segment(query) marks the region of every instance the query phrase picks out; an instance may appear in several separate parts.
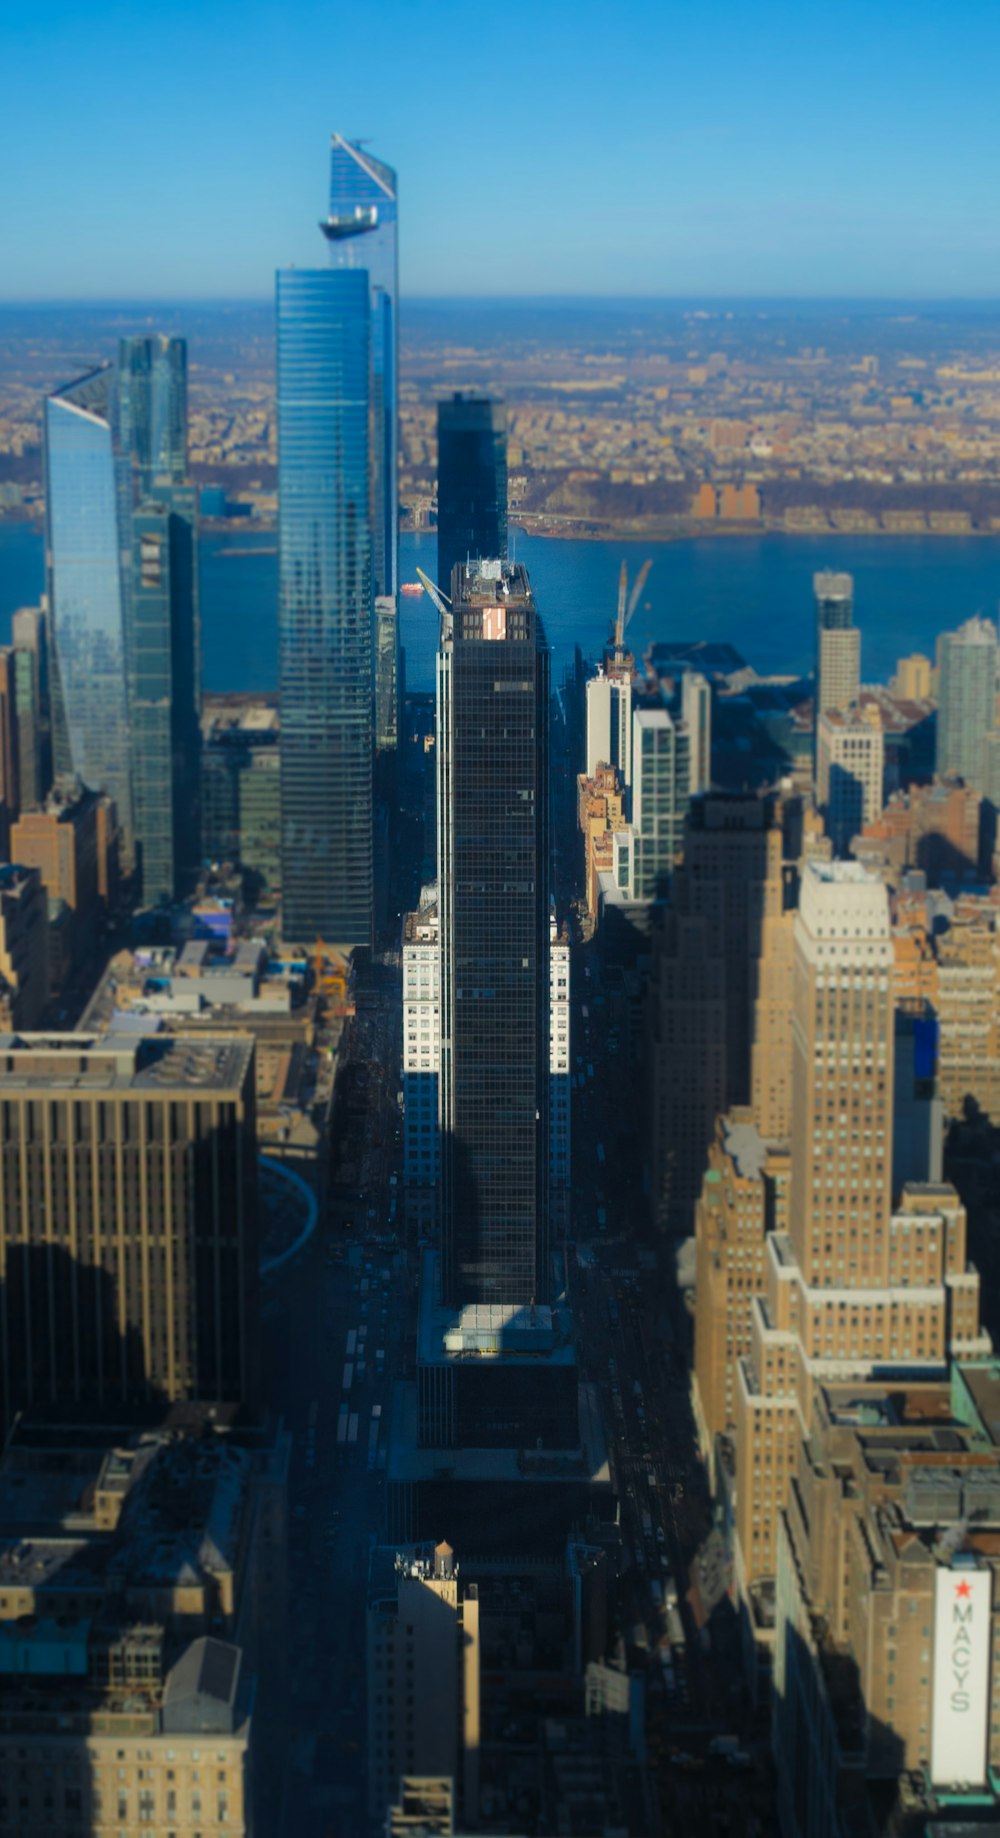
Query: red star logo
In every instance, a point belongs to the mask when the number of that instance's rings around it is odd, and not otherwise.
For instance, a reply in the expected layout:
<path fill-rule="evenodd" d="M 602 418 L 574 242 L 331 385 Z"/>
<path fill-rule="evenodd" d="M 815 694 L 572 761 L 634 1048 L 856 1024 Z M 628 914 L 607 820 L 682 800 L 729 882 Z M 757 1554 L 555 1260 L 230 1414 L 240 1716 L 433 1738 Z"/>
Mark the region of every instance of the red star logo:
<path fill-rule="evenodd" d="M 955 1586 L 955 1592 L 957 1597 L 964 1598 L 968 1598 L 971 1593 L 970 1584 L 966 1581 L 962 1581 Z"/>

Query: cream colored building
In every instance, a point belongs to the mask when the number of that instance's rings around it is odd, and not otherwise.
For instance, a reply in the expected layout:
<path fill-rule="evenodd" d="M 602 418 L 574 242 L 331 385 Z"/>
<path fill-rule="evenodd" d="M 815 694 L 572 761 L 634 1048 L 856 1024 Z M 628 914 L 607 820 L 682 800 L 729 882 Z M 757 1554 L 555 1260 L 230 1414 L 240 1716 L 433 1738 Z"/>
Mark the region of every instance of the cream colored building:
<path fill-rule="evenodd" d="M 243 1838 L 252 1831 L 251 1757 L 254 1712 L 269 1714 L 278 1692 L 280 1643 L 288 1637 L 285 1575 L 287 1438 L 188 1411 L 184 1429 L 167 1414 L 158 1429 L 122 1429 L 21 1421 L 0 1465 L 0 1835 L 10 1838 L 77 1831 L 91 1838 Z"/>
<path fill-rule="evenodd" d="M 877 704 L 866 703 L 859 708 L 825 711 L 817 725 L 817 796 L 835 852 L 846 853 L 854 836 L 876 820 L 882 811 L 884 798 L 884 740 L 881 716 Z"/>

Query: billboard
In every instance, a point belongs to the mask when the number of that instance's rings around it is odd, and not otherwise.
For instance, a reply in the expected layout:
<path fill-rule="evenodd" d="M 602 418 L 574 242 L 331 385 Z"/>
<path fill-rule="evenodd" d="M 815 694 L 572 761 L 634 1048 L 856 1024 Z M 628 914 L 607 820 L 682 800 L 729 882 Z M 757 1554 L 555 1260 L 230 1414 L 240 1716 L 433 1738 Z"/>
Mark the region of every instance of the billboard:
<path fill-rule="evenodd" d="M 939 1567 L 936 1574 L 931 1780 L 936 1786 L 982 1785 L 986 1782 L 991 1643 L 992 1571 L 984 1569 Z"/>

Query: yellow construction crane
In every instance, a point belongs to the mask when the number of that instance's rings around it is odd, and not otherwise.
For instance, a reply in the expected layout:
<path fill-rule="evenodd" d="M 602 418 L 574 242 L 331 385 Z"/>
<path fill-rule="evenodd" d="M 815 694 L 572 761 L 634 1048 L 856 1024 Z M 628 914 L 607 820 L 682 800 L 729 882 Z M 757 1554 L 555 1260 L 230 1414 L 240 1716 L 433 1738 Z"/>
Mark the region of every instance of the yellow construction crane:
<path fill-rule="evenodd" d="M 613 663 L 620 665 L 624 662 L 625 650 L 624 642 L 626 630 L 633 616 L 652 565 L 651 557 L 643 563 L 635 580 L 630 595 L 628 589 L 627 562 L 622 560 L 619 581 L 617 614 L 613 627 Z"/>
<path fill-rule="evenodd" d="M 314 957 L 314 981 L 317 992 L 325 1001 L 331 1003 L 331 1013 L 345 1017 L 354 1012 L 354 1005 L 348 1001 L 348 979 L 346 963 L 333 957 L 321 939 L 316 939 Z"/>

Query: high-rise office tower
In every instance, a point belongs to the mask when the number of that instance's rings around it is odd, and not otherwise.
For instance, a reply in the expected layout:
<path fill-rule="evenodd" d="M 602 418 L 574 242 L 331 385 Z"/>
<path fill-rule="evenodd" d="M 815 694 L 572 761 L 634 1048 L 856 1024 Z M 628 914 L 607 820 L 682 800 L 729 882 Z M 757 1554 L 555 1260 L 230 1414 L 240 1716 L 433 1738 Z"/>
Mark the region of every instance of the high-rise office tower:
<path fill-rule="evenodd" d="M 503 405 L 490 399 L 457 394 L 438 403 L 437 426 L 438 450 L 438 582 L 443 593 L 451 594 L 452 573 L 456 564 L 507 556 L 507 448 L 506 411 Z"/>
<path fill-rule="evenodd" d="M 738 1590 L 757 1633 L 761 1586 L 775 1575 L 778 1524 L 794 1471 L 797 1449 L 809 1430 L 817 1387 L 831 1374 L 846 1381 L 897 1374 L 941 1376 L 950 1358 L 981 1358 L 990 1344 L 979 1328 L 979 1276 L 966 1260 L 966 1220 L 958 1196 L 948 1184 L 909 1182 L 899 1194 L 893 1166 L 896 1025 L 888 896 L 885 887 L 855 862 L 806 863 L 794 933 L 792 1124 L 787 1229 L 767 1233 L 764 1291 L 751 1302 L 750 1348 L 737 1362 L 735 1381 L 736 1526 L 735 1555 Z"/>
<path fill-rule="evenodd" d="M 47 543 L 54 690 L 55 770 L 113 798 L 141 897 L 147 905 L 174 898 L 189 883 L 200 860 L 198 792 L 200 663 L 195 489 L 186 483 L 186 347 L 183 340 L 140 338 L 121 341 L 118 368 L 94 373 L 48 400 L 46 405 Z"/>
<path fill-rule="evenodd" d="M 853 622 L 854 578 L 848 573 L 821 571 L 814 575 L 813 585 L 816 604 L 816 668 L 815 717 L 817 725 L 821 716 L 829 710 L 844 710 L 857 698 L 860 681 L 860 632 Z"/>
<path fill-rule="evenodd" d="M 119 341 L 118 371 L 119 413 L 122 452 L 131 458 L 139 497 L 146 494 L 155 481 L 180 483 L 187 478 L 187 345 L 183 338 L 159 335 L 126 337 Z"/>
<path fill-rule="evenodd" d="M 881 814 L 884 796 L 884 740 L 881 711 L 876 703 L 872 702 L 846 710 L 830 710 L 820 716 L 817 726 L 816 795 L 833 846 L 839 854 L 846 854 L 853 838 Z"/>
<path fill-rule="evenodd" d="M 791 1071 L 787 1042 L 790 1028 L 791 927 L 794 919 L 794 871 L 786 867 L 781 804 L 777 799 L 716 793 L 692 805 L 684 834 L 684 862 L 674 878 L 671 901 L 656 943 L 648 1004 L 650 1023 L 650 1132 L 653 1187 L 658 1218 L 671 1232 L 689 1234 L 718 1115 L 735 1105 L 755 1104 L 764 1136 L 784 1135 L 789 1126 Z"/>
<path fill-rule="evenodd" d="M 367 274 L 370 292 L 371 516 L 372 576 L 376 627 L 373 660 L 375 708 L 375 746 L 380 757 L 395 755 L 402 690 L 398 619 L 398 196 L 396 172 L 362 146 L 334 132 L 331 144 L 329 215 L 320 224 L 329 244 L 331 265 L 337 269 L 361 269 Z"/>
<path fill-rule="evenodd" d="M 398 388 L 397 374 L 398 320 L 397 174 L 363 147 L 334 132 L 331 145 L 330 210 L 320 226 L 328 241 L 332 268 L 365 272 L 371 307 L 372 472 L 373 486 L 372 537 L 372 575 L 374 596 L 393 596 L 397 593 L 398 509 L 397 472 L 398 426 Z"/>
<path fill-rule="evenodd" d="M 444 621 L 438 658 L 438 815 L 442 982 L 442 1126 L 444 1291 L 451 1301 L 521 1304 L 548 1299 L 549 864 L 548 757 L 549 653 L 524 567 L 492 561 L 453 574 L 453 615 Z"/>
<path fill-rule="evenodd" d="M 43 800 L 50 788 L 52 772 L 49 691 L 49 624 L 47 607 L 44 602 L 38 606 L 19 608 L 12 617 L 12 637 L 16 660 L 15 671 L 17 688 L 19 792 L 21 807 L 30 808 Z"/>
<path fill-rule="evenodd" d="M 279 681 L 281 708 L 281 768 L 283 930 L 286 939 L 306 944 L 318 937 L 343 946 L 370 945 L 373 931 L 373 613 L 369 459 L 371 285 L 366 269 L 282 270 L 277 277 L 279 501 Z"/>
<path fill-rule="evenodd" d="M 986 789 L 987 737 L 997 725 L 998 636 L 996 624 L 980 617 L 966 621 L 956 632 L 941 635 L 938 645 L 938 700 L 936 769 L 939 775 L 955 774 L 979 791 Z"/>
<path fill-rule="evenodd" d="M 0 1040 L 0 1234 L 6 1303 L 0 1314 L 0 1383 L 6 1420 L 23 1405 L 140 1402 L 161 1398 L 241 1401 L 255 1388 L 258 1235 L 253 1043 L 237 1037 L 133 1040 L 28 1034 Z"/>
<path fill-rule="evenodd" d="M 128 839 L 133 835 L 131 756 L 128 700 L 128 583 L 121 559 L 130 548 L 130 531 L 123 527 L 123 502 L 115 439 L 114 371 L 106 369 L 87 375 L 48 398 L 45 405 L 46 548 L 50 618 L 55 774 L 76 777 L 91 790 L 107 792 L 115 802 L 118 819 Z"/>
<path fill-rule="evenodd" d="M 153 484 L 133 515 L 133 565 L 130 601 L 129 691 L 133 769 L 133 806 L 137 862 L 144 905 L 164 904 L 194 885 L 201 857 L 200 787 L 201 741 L 199 718 L 200 657 L 197 569 L 196 499 L 194 486 L 168 482 Z"/>

